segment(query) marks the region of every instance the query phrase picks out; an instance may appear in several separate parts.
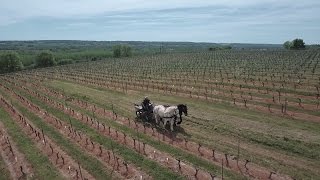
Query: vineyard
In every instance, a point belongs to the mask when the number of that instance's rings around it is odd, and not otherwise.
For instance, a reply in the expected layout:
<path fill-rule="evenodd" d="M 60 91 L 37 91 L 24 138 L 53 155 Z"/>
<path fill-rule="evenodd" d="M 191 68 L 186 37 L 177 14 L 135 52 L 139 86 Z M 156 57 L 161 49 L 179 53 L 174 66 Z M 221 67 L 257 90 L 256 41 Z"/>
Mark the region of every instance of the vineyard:
<path fill-rule="evenodd" d="M 194 53 L 173 53 L 131 57 L 127 58 L 115 58 L 19 72 L 0 76 L 0 179 L 140 179 L 294 179 L 316 179 L 320 177 L 320 65 L 320 50 L 288 51 L 257 51 L 235 50 Z M 167 128 L 137 119 L 133 105 L 142 101 L 145 96 L 149 97 L 153 103 L 175 105 L 183 103 L 188 106 L 188 116 L 183 116 L 183 123 L 172 132 Z"/>

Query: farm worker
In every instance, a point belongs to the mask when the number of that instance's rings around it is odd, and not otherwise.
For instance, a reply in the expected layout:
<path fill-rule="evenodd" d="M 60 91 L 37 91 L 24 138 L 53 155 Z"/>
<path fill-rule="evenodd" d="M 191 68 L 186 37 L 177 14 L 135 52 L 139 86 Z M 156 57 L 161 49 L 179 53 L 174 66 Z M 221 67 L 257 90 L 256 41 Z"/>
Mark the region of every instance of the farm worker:
<path fill-rule="evenodd" d="M 146 96 L 143 101 L 142 103 L 142 107 L 143 111 L 150 111 L 151 110 L 150 101 L 148 97 Z"/>

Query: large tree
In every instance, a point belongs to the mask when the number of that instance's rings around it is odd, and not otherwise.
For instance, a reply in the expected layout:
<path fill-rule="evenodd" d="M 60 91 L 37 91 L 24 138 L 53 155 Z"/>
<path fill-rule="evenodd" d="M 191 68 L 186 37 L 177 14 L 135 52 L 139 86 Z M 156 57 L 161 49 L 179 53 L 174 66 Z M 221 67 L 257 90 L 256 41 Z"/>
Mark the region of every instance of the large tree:
<path fill-rule="evenodd" d="M 47 67 L 56 65 L 56 62 L 52 53 L 50 52 L 43 52 L 39 54 L 36 59 L 36 66 L 39 67 Z"/>
<path fill-rule="evenodd" d="M 289 49 L 305 49 L 305 44 L 303 40 L 304 39 L 295 39 L 292 41 L 287 41 L 283 44 L 284 48 Z"/>
<path fill-rule="evenodd" d="M 290 48 L 295 49 L 305 49 L 305 44 L 303 40 L 301 39 L 294 39 L 292 42 L 292 47 Z"/>
<path fill-rule="evenodd" d="M 0 56 L 0 72 L 2 73 L 13 72 L 18 71 L 23 69 L 23 65 L 18 54 L 15 52 L 8 52 Z"/>

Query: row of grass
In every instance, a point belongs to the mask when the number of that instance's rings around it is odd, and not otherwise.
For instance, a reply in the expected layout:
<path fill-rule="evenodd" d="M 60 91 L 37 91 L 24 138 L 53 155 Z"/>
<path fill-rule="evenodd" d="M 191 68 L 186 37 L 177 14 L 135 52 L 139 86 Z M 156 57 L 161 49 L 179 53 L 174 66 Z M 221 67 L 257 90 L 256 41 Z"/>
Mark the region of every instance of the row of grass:
<path fill-rule="evenodd" d="M 136 166 L 141 167 L 144 171 L 150 175 L 155 179 L 183 179 L 186 178 L 165 168 L 153 161 L 148 159 L 142 155 L 135 151 L 123 145 L 117 143 L 111 139 L 100 134 L 93 128 L 89 127 L 85 124 L 65 114 L 59 110 L 54 108 L 49 107 L 48 105 L 44 105 L 41 101 L 34 97 L 29 96 L 25 93 L 20 91 L 15 91 L 25 97 L 27 97 L 32 102 L 60 119 L 68 123 L 71 121 L 72 124 L 75 129 L 83 131 L 87 135 L 94 141 L 100 144 L 108 149 L 112 149 L 118 154 L 124 158 L 124 160 L 136 165 Z M 76 153 L 74 150 L 69 153 L 73 152 L 72 156 L 73 156 L 77 156 L 80 152 Z M 85 165 L 81 165 L 90 172 L 91 169 Z M 40 126 L 47 126 L 43 121 Z M 57 143 L 62 146 L 61 141 Z M 92 170 L 95 170 L 97 168 L 92 167 Z M 47 131 L 49 130 L 49 126 L 48 129 L 44 130 Z M 38 117 L 32 117 L 36 119 Z M 93 176 L 95 174 L 92 172 Z M 50 128 L 53 132 L 52 128 Z M 77 159 L 76 157 L 73 158 Z"/>
<path fill-rule="evenodd" d="M 55 166 L 52 165 L 52 164 L 46 155 L 42 154 L 41 152 L 32 141 L 32 139 L 27 136 L 20 128 L 17 124 L 3 108 L 0 108 L 0 110 L 1 120 L 7 130 L 7 132 L 12 139 L 16 144 L 16 145 L 20 152 L 24 154 L 26 158 L 27 161 L 32 165 L 34 173 L 34 179 L 63 179 L 63 178 Z M 3 94 L 3 92 L 0 92 L 1 93 Z"/>

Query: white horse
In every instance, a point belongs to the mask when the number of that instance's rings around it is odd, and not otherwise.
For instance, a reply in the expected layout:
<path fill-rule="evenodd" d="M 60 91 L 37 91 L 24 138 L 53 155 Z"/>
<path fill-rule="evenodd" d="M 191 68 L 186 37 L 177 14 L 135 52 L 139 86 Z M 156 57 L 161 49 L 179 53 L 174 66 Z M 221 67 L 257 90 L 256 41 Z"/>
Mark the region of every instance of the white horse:
<path fill-rule="evenodd" d="M 183 112 L 186 116 L 188 115 L 187 110 L 187 106 L 182 104 L 180 104 L 176 106 L 168 106 L 168 107 L 161 105 L 156 105 L 153 110 L 153 113 L 157 124 L 159 124 L 159 121 L 162 120 L 165 128 L 168 121 L 170 124 L 170 128 L 172 132 L 173 130 L 173 125 L 177 123 L 177 124 L 181 124 L 182 120 L 182 114 Z M 179 119 L 178 123 L 177 121 L 178 115 L 180 116 Z"/>

